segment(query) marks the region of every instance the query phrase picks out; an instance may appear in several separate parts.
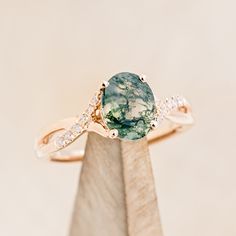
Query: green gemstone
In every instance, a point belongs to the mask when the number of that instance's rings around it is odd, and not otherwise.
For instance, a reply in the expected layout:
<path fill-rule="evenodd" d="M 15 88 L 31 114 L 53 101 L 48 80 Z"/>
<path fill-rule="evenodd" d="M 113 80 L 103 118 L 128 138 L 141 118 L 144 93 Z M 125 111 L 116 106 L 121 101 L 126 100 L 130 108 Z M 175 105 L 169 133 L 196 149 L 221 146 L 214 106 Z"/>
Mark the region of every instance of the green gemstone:
<path fill-rule="evenodd" d="M 102 98 L 102 114 L 105 122 L 109 129 L 117 129 L 119 134 L 118 137 L 122 139 L 131 140 L 136 140 L 142 138 L 147 135 L 151 128 L 151 121 L 154 120 L 154 116 L 156 111 L 155 100 L 152 91 L 147 83 L 141 81 L 139 76 L 135 74 L 126 72 L 122 72 L 112 77 L 109 81 L 109 85 L 104 91 Z"/>

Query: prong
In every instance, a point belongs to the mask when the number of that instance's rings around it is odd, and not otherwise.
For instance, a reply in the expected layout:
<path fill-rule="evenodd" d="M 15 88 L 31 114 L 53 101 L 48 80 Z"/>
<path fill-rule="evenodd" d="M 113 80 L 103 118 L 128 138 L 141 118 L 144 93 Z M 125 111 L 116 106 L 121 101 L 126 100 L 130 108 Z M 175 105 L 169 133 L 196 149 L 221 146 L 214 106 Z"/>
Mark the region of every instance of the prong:
<path fill-rule="evenodd" d="M 139 77 L 140 79 L 143 83 L 146 82 L 147 82 L 146 77 L 146 75 L 140 75 Z"/>
<path fill-rule="evenodd" d="M 104 89 L 107 88 L 109 86 L 109 82 L 107 81 L 103 81 L 101 86 L 103 90 Z"/>
<path fill-rule="evenodd" d="M 158 126 L 158 122 L 156 120 L 152 120 L 151 123 L 151 129 L 155 130 L 155 128 L 156 130 Z"/>
<path fill-rule="evenodd" d="M 109 131 L 109 137 L 112 139 L 114 139 L 118 137 L 118 130 L 117 129 L 113 129 Z"/>

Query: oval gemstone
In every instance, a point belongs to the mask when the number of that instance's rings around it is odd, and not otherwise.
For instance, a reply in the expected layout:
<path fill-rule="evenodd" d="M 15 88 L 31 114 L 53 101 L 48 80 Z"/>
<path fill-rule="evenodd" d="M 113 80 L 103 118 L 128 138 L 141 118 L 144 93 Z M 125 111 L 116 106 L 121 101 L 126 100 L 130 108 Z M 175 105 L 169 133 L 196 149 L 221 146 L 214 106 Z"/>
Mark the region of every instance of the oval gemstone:
<path fill-rule="evenodd" d="M 151 89 L 147 83 L 141 81 L 139 76 L 135 74 L 127 72 L 123 72 L 113 76 L 109 81 L 109 85 L 104 91 L 102 98 L 102 113 L 104 120 L 106 124 L 109 129 L 114 129 L 118 130 L 118 137 L 122 139 L 131 140 L 136 140 L 142 138 L 147 135 L 151 128 L 151 121 L 154 120 L 154 116 L 156 111 L 155 101 L 154 96 Z"/>

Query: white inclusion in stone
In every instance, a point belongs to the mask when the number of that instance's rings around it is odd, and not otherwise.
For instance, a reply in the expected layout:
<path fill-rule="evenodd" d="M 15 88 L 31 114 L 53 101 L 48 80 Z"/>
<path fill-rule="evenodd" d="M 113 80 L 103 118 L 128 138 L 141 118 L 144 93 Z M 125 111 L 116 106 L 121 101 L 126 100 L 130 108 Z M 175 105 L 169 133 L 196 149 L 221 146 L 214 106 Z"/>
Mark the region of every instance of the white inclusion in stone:
<path fill-rule="evenodd" d="M 125 118 L 130 120 L 134 118 L 139 118 L 141 115 L 146 109 L 144 102 L 140 99 L 139 100 L 132 102 L 129 103 L 130 107 L 132 108 L 130 112 L 127 112 L 126 116 L 127 117 Z"/>
<path fill-rule="evenodd" d="M 103 108 L 104 113 L 109 113 L 109 111 L 114 110 L 119 108 L 119 105 L 114 101 L 115 102 L 107 103 Z"/>

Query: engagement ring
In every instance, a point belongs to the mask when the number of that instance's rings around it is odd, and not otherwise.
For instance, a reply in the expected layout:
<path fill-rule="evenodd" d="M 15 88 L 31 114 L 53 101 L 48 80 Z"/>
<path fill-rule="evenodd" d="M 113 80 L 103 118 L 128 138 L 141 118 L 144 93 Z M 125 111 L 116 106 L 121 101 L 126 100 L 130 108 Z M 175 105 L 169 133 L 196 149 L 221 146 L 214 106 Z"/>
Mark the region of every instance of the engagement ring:
<path fill-rule="evenodd" d="M 36 152 L 39 157 L 47 157 L 52 160 L 57 161 L 70 161 L 81 160 L 83 156 L 83 150 L 75 155 L 71 154 L 61 155 L 61 151 L 67 147 L 82 135 L 87 132 L 95 132 L 105 137 L 113 139 L 120 139 L 126 141 L 134 141 L 147 137 L 148 142 L 152 143 L 176 133 L 193 124 L 193 120 L 190 106 L 186 99 L 182 96 L 173 96 L 169 98 L 162 99 L 155 97 L 145 77 L 145 76 L 127 72 L 123 72 L 113 76 L 110 80 L 104 81 L 91 100 L 87 108 L 82 115 L 70 118 L 60 121 L 43 131 L 36 142 Z"/>

